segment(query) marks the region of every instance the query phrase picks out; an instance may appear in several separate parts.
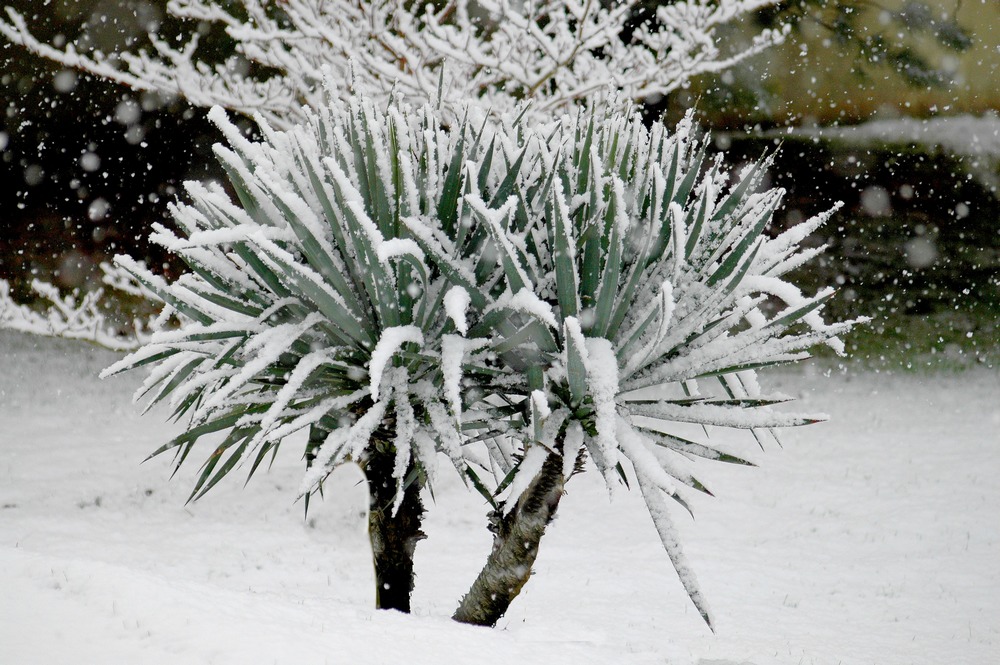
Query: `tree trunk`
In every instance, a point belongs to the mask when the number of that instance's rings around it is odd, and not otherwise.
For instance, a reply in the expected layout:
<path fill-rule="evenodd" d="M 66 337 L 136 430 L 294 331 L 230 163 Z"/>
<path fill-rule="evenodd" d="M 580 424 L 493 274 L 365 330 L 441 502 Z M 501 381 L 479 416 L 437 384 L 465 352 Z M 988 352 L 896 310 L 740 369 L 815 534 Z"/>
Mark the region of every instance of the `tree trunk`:
<path fill-rule="evenodd" d="M 372 549 L 376 583 L 376 607 L 380 609 L 392 609 L 408 613 L 410 609 L 410 598 L 414 585 L 414 553 L 417 543 L 427 536 L 420 530 L 424 510 L 420 496 L 420 483 L 415 481 L 405 488 L 400 507 L 394 516 L 392 511 L 397 489 L 397 482 L 393 475 L 395 461 L 393 453 L 375 449 L 365 459 L 362 467 L 368 479 L 370 507 L 369 514 L 369 533 Z M 408 474 L 414 469 L 411 462 Z"/>
<path fill-rule="evenodd" d="M 414 585 L 413 561 L 416 544 L 427 536 L 420 530 L 424 511 L 420 495 L 421 482 L 413 481 L 405 490 L 399 510 L 393 515 L 392 510 L 396 494 L 397 482 L 393 475 L 395 455 L 392 445 L 384 442 L 391 440 L 394 423 L 384 423 L 372 440 L 359 463 L 367 479 L 369 502 L 369 518 L 368 529 L 372 551 L 376 582 L 376 607 L 380 609 L 393 609 L 408 613 L 410 609 L 410 598 Z M 315 454 L 330 433 L 313 425 L 306 453 L 307 466 L 312 464 Z M 406 474 L 408 478 L 414 470 L 412 461 Z"/>
<path fill-rule="evenodd" d="M 453 616 L 455 621 L 493 627 L 507 610 L 531 575 L 531 568 L 536 558 L 540 540 L 555 513 L 562 495 L 565 482 L 562 457 L 560 453 L 550 453 L 541 470 L 518 500 L 514 509 L 504 516 L 493 513 L 495 519 L 493 548 L 486 564 Z"/>

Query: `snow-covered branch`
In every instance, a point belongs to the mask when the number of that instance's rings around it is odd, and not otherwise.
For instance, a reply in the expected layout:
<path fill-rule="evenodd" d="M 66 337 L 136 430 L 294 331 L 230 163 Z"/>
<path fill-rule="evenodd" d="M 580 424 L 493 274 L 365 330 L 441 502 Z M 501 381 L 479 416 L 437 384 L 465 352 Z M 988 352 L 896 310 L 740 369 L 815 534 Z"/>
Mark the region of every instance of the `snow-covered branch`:
<path fill-rule="evenodd" d="M 148 339 L 149 331 L 157 324 L 137 320 L 132 322 L 130 334 L 126 334 L 110 323 L 101 307 L 105 290 L 97 289 L 79 297 L 61 295 L 56 287 L 50 284 L 34 280 L 31 285 L 36 294 L 49 305 L 44 311 L 14 301 L 9 284 L 6 280 L 0 280 L 0 328 L 44 336 L 87 341 L 115 351 L 127 351 L 136 349 Z"/>
<path fill-rule="evenodd" d="M 151 31 L 146 49 L 110 54 L 80 51 L 71 43 L 60 49 L 37 39 L 23 15 L 8 7 L 6 20 L 0 19 L 0 35 L 41 56 L 136 89 L 181 97 L 199 107 L 221 106 L 245 115 L 257 113 L 281 129 L 303 118 L 301 104 L 320 106 L 327 91 L 320 84 L 325 75 L 339 83 L 333 92 L 345 98 L 353 91 L 384 99 L 392 92 L 416 103 L 441 101 L 446 110 L 458 111 L 475 98 L 496 111 L 506 111 L 529 99 L 532 114 L 556 114 L 580 100 L 609 97 L 637 101 L 670 93 L 698 74 L 721 70 L 783 39 L 784 30 L 763 30 L 737 49 L 721 47 L 715 29 L 778 0 L 681 0 L 660 6 L 635 28 L 640 9 L 639 1 L 602 2 L 594 0 L 456 0 L 428 5 L 397 0 L 241 0 L 223 5 L 209 0 L 171 0 L 166 9 L 173 18 L 222 27 L 235 43 L 236 55 L 254 65 L 245 73 L 230 60 L 213 59 L 199 44 L 198 30 L 174 44 Z"/>

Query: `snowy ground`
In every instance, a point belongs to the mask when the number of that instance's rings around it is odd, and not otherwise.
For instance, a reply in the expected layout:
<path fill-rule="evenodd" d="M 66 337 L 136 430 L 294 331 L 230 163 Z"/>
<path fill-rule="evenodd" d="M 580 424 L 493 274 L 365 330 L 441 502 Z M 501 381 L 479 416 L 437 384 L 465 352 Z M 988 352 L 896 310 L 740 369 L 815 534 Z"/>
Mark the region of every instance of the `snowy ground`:
<path fill-rule="evenodd" d="M 364 496 L 357 473 L 340 473 L 330 496 L 303 522 L 300 505 L 291 503 L 301 472 L 295 449 L 243 490 L 240 482 L 225 482 L 196 505 L 184 507 L 195 466 L 168 483 L 165 460 L 138 463 L 173 431 L 160 412 L 140 419 L 128 399 L 138 377 L 99 382 L 93 375 L 114 356 L 85 346 L 0 332 L 0 659 L 1 663 L 419 663 L 666 663 L 674 665 L 997 663 L 1000 646 L 1000 377 L 995 369 L 892 375 L 801 370 L 781 374 L 775 381 L 815 409 L 831 412 L 834 421 L 788 433 L 785 448 L 756 456 L 760 469 L 711 467 L 702 475 L 718 496 L 695 501 L 696 522 L 679 516 L 687 551 L 715 613 L 719 632 L 709 633 L 683 594 L 637 497 L 623 492 L 610 502 L 595 478 L 575 478 L 543 546 L 533 579 L 496 631 L 457 625 L 446 618 L 482 563 L 489 544 L 481 502 L 453 483 L 439 489 L 419 557 L 414 616 L 370 610 L 371 573 L 362 522 Z"/>

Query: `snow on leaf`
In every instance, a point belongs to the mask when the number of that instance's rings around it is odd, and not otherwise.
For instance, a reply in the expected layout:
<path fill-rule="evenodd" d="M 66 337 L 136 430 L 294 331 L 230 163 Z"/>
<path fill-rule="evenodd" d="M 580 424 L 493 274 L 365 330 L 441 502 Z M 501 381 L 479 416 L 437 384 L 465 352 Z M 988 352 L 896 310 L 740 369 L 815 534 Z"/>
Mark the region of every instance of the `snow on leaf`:
<path fill-rule="evenodd" d="M 271 431 L 270 436 L 271 441 L 278 441 L 305 428 L 320 422 L 325 416 L 341 412 L 362 399 L 369 394 L 366 388 L 347 395 L 342 395 L 325 399 L 315 406 L 288 420 Z"/>
<path fill-rule="evenodd" d="M 376 250 L 379 261 L 386 264 L 391 258 L 408 255 L 415 257 L 419 261 L 424 261 L 424 254 L 417 243 L 411 239 L 393 238 L 379 243 Z"/>
<path fill-rule="evenodd" d="M 631 463 L 637 475 L 641 473 L 648 481 L 660 490 L 670 495 L 676 494 L 677 490 L 674 479 L 669 474 L 665 472 L 660 462 L 652 452 L 647 444 L 649 440 L 630 425 L 624 418 L 617 417 L 617 441 L 622 451 Z"/>
<path fill-rule="evenodd" d="M 797 426 L 819 422 L 829 419 L 827 414 L 804 414 L 775 411 L 764 407 L 754 408 L 696 403 L 684 406 L 666 401 L 651 403 L 630 403 L 629 410 L 635 415 L 648 417 L 664 421 L 711 425 L 743 429 Z"/>
<path fill-rule="evenodd" d="M 317 350 L 309 353 L 302 357 L 288 376 L 285 383 L 278 392 L 260 424 L 260 431 L 250 443 L 250 447 L 254 448 L 268 437 L 271 429 L 281 416 L 283 412 L 289 404 L 300 392 L 304 384 L 317 369 L 330 362 L 332 358 L 327 350 Z"/>
<path fill-rule="evenodd" d="M 380 386 L 384 370 L 394 354 L 406 343 L 413 343 L 423 346 L 424 338 L 420 329 L 412 325 L 406 326 L 396 326 L 385 329 L 382 333 L 372 352 L 369 364 L 370 389 L 373 399 L 380 399 Z"/>
<path fill-rule="evenodd" d="M 558 330 L 559 326 L 551 305 L 540 298 L 530 288 L 523 288 L 515 294 L 511 295 L 509 291 L 503 295 L 491 306 L 485 311 L 489 312 L 495 309 L 505 308 L 515 311 L 522 312 L 540 320 L 553 329 Z"/>
<path fill-rule="evenodd" d="M 547 448 L 541 445 L 529 445 L 511 483 L 508 494 L 507 504 L 508 510 L 512 510 L 517 506 L 517 501 L 542 469 L 550 452 Z"/>
<path fill-rule="evenodd" d="M 617 360 L 611 342 L 602 338 L 586 338 L 587 357 L 586 361 L 589 391 L 592 397 L 597 435 L 594 439 L 597 450 L 592 450 L 593 456 L 603 472 L 610 491 L 618 484 L 614 479 L 613 470 L 617 462 L 615 452 L 617 445 L 616 436 L 617 430 L 616 397 L 619 389 Z"/>
<path fill-rule="evenodd" d="M 212 409 L 218 408 L 231 396 L 279 358 L 297 340 L 308 330 L 324 319 L 321 314 L 313 312 L 298 324 L 283 324 L 265 330 L 251 338 L 245 346 L 243 352 L 249 359 L 228 382 L 213 393 L 198 410 L 197 414 L 207 415 Z"/>
<path fill-rule="evenodd" d="M 437 477 L 437 471 L 438 451 L 434 440 L 428 432 L 421 428 L 415 431 L 413 442 L 415 455 L 421 466 L 426 476 L 428 485 L 432 487 Z"/>
<path fill-rule="evenodd" d="M 469 340 L 458 335 L 444 334 L 441 340 L 441 369 L 443 377 L 443 390 L 444 396 L 459 427 L 462 421 L 462 363 L 466 353 L 483 346 L 488 340 Z"/>
<path fill-rule="evenodd" d="M 662 492 L 640 469 L 636 469 L 636 478 L 650 515 L 662 543 L 685 590 L 706 623 L 714 630 L 709 606 L 699 587 L 696 576 L 682 549 L 679 538 L 669 513 L 669 508 Z"/>
<path fill-rule="evenodd" d="M 299 490 L 300 496 L 310 493 L 329 474 L 330 470 L 344 460 L 351 458 L 356 460 L 368 445 L 372 434 L 381 423 L 387 407 L 387 401 L 377 401 L 351 426 L 338 428 L 333 431 L 318 450 L 311 466 L 302 479 Z"/>
<path fill-rule="evenodd" d="M 413 407 L 410 401 L 409 388 L 410 377 L 405 367 L 399 367 L 392 370 L 391 380 L 395 418 L 395 435 L 394 440 L 395 456 L 393 476 L 397 484 L 397 491 L 393 503 L 392 512 L 393 516 L 397 513 L 404 497 L 403 484 L 410 464 L 412 453 L 411 445 L 414 439 L 417 425 Z"/>
<path fill-rule="evenodd" d="M 574 420 L 567 425 L 563 446 L 563 467 L 562 471 L 564 479 L 569 479 L 573 471 L 581 449 L 584 443 L 584 432 L 581 425 L 578 421 Z"/>
<path fill-rule="evenodd" d="M 430 418 L 434 433 L 442 448 L 448 456 L 457 470 L 462 471 L 464 480 L 464 470 L 466 463 L 463 454 L 461 436 L 458 428 L 455 424 L 455 419 L 449 416 L 447 411 L 437 400 L 432 386 L 426 386 L 422 389 L 424 406 Z"/>
<path fill-rule="evenodd" d="M 465 288 L 456 285 L 451 287 L 445 294 L 443 301 L 447 316 L 452 320 L 457 331 L 464 336 L 468 331 L 468 326 L 466 318 L 466 311 L 471 302 L 471 297 Z"/>

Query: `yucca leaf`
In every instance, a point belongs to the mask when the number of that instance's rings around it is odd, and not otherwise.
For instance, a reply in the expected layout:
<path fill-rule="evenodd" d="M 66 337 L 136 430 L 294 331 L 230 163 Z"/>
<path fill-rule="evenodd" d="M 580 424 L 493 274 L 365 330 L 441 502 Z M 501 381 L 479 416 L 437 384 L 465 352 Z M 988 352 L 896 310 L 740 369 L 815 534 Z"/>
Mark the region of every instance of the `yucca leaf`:
<path fill-rule="evenodd" d="M 356 105 L 347 119 L 347 129 L 348 144 L 351 150 L 350 159 L 358 179 L 352 182 L 360 194 L 367 214 L 371 217 L 377 217 L 373 205 L 373 195 L 370 188 L 373 181 L 373 174 L 369 173 L 365 152 L 365 143 L 358 128 L 359 116 L 363 114 L 363 110 Z"/>
<path fill-rule="evenodd" d="M 621 398 L 629 404 L 654 404 L 667 403 L 678 406 L 711 405 L 725 407 L 754 408 L 771 406 L 791 401 L 791 397 L 759 398 L 737 398 L 733 396 L 728 399 L 716 399 L 704 397 L 677 399 L 643 399 Z"/>
<path fill-rule="evenodd" d="M 510 197 L 514 190 L 528 147 L 526 145 L 512 164 L 507 169 L 506 174 L 494 194 L 489 204 L 489 208 L 496 208 L 500 206 Z M 504 159 L 506 163 L 506 157 Z"/>
<path fill-rule="evenodd" d="M 576 142 L 574 143 L 580 147 L 575 149 L 574 162 L 578 174 L 576 186 L 576 191 L 583 192 L 588 191 L 588 179 L 590 175 L 591 155 L 591 150 L 593 142 L 595 125 L 595 115 L 592 111 L 588 116 L 587 133 L 581 146 Z M 579 118 L 576 125 L 579 129 Z"/>
<path fill-rule="evenodd" d="M 745 430 L 769 427 L 792 427 L 822 422 L 822 418 L 817 417 L 766 410 L 739 409 L 703 403 L 683 406 L 662 401 L 655 403 L 630 403 L 629 408 L 633 414 L 667 422 L 706 424 Z"/>
<path fill-rule="evenodd" d="M 353 265 L 354 262 L 350 261 L 352 247 L 340 224 L 342 217 L 335 209 L 327 183 L 321 178 L 314 164 L 308 159 L 302 162 L 312 185 L 313 191 L 319 202 L 338 252 L 344 260 L 346 271 L 352 282 L 353 288 L 346 283 L 341 274 L 334 266 L 328 266 L 334 270 L 330 275 L 321 272 L 334 288 L 341 294 L 349 308 L 361 319 L 371 323 L 372 316 L 370 308 L 362 306 L 359 294 L 363 292 L 363 286 L 358 273 L 361 267 Z"/>
<path fill-rule="evenodd" d="M 341 297 L 323 281 L 322 277 L 303 264 L 297 262 L 290 256 L 271 243 L 258 239 L 257 245 L 261 255 L 266 257 L 284 275 L 284 281 L 297 295 L 313 305 L 336 327 L 332 329 L 343 342 L 359 344 L 364 347 L 374 343 L 371 331 L 363 327 L 361 322 L 354 318 Z"/>
<path fill-rule="evenodd" d="M 207 291 L 211 293 L 213 288 L 215 293 L 230 293 L 230 300 L 240 302 L 241 311 L 255 317 L 266 305 L 266 298 L 259 292 L 245 288 L 241 285 L 222 275 L 203 263 L 195 260 L 187 260 L 191 257 L 182 257 L 192 272 L 202 279 L 210 287 Z M 226 260 L 227 268 L 232 268 L 232 263 Z M 256 310 L 256 315 L 248 313 Z"/>
<path fill-rule="evenodd" d="M 636 296 L 643 282 L 643 278 L 646 274 L 647 261 L 652 245 L 652 234 L 646 234 L 643 247 L 636 259 L 629 268 L 629 273 L 624 285 L 619 292 L 614 309 L 604 334 L 610 339 L 615 339 L 629 311 L 636 306 Z"/>
<path fill-rule="evenodd" d="M 461 185 L 463 166 L 465 159 L 465 121 L 458 132 L 458 139 L 455 145 L 442 190 L 437 210 L 437 217 L 442 224 L 444 232 L 450 237 L 454 234 L 457 220 L 457 206 Z"/>
<path fill-rule="evenodd" d="M 143 460 L 145 462 L 169 450 L 185 445 L 193 444 L 203 436 L 233 427 L 245 413 L 229 413 L 216 419 L 191 428 L 158 448 Z"/>
<path fill-rule="evenodd" d="M 206 461 L 193 490 L 187 501 L 189 503 L 200 498 L 233 468 L 242 455 L 252 434 L 252 430 L 248 433 L 248 429 L 238 428 L 232 430 L 225 440 L 219 445 Z M 225 452 L 233 446 L 237 446 L 236 450 L 232 452 L 218 472 L 213 476 L 212 474 Z"/>
<path fill-rule="evenodd" d="M 595 294 L 599 284 L 602 253 L 601 240 L 597 225 L 591 223 L 584 226 L 582 232 L 578 236 L 578 242 L 582 242 L 583 247 L 579 289 L 580 293 L 580 306 L 582 312 L 594 307 Z"/>
<path fill-rule="evenodd" d="M 679 205 L 684 206 L 694 186 L 699 174 L 706 150 L 706 144 L 702 143 L 698 146 L 697 151 L 687 164 L 687 171 L 685 176 L 674 192 L 671 200 Z"/>
<path fill-rule="evenodd" d="M 721 221 L 736 211 L 738 207 L 746 201 L 750 187 L 759 183 L 760 175 L 771 161 L 769 157 L 754 163 L 736 186 L 732 188 L 728 195 L 716 209 L 712 217 L 713 222 Z"/>
<path fill-rule="evenodd" d="M 619 207 L 626 203 L 619 199 L 620 191 L 616 185 L 612 190 L 607 209 L 605 227 L 609 230 L 604 234 L 608 238 L 607 247 L 599 290 L 594 305 L 594 321 L 591 332 L 593 336 L 601 337 L 606 336 L 611 321 L 612 313 L 617 303 L 618 284 L 621 276 L 624 239 L 621 226 L 615 218 L 620 214 Z"/>
<path fill-rule="evenodd" d="M 697 205 L 697 212 L 693 208 L 689 213 L 689 218 L 694 220 L 687 225 L 688 229 L 687 236 L 687 243 L 685 249 L 685 256 L 690 260 L 695 249 L 701 237 L 703 228 L 708 212 L 708 202 L 707 195 L 703 194 L 700 198 Z M 711 174 L 705 177 L 710 178 Z"/>
<path fill-rule="evenodd" d="M 277 442 L 266 441 L 261 444 L 259 449 L 248 473 L 244 486 L 248 484 L 250 480 L 256 472 L 263 460 L 269 452 L 272 452 L 272 464 L 279 446 Z"/>
<path fill-rule="evenodd" d="M 651 218 L 651 222 L 655 224 L 655 241 L 652 245 L 648 255 L 647 262 L 655 261 L 661 257 L 666 250 L 672 234 L 670 215 L 670 203 L 675 200 L 674 192 L 677 185 L 677 177 L 681 155 L 681 147 L 679 141 L 674 140 L 672 155 L 668 164 L 666 176 L 663 182 L 662 200 L 658 202 L 660 211 L 659 217 Z"/>
<path fill-rule="evenodd" d="M 803 305 L 780 315 L 766 324 L 767 328 L 784 328 L 792 325 L 800 320 L 811 312 L 820 308 L 834 296 L 836 293 L 832 291 L 810 300 Z"/>
<path fill-rule="evenodd" d="M 335 264 L 331 255 L 332 247 L 326 246 L 314 232 L 315 226 L 306 223 L 297 216 L 280 198 L 276 197 L 275 204 L 285 216 L 288 226 L 299 240 L 301 250 L 304 255 L 309 266 L 318 272 L 334 291 L 338 293 L 345 306 L 357 320 L 363 320 L 365 310 L 358 303 L 356 295 L 351 287 L 344 278 L 342 269 Z"/>
<path fill-rule="evenodd" d="M 291 293 L 285 286 L 281 278 L 263 262 L 257 254 L 243 243 L 238 243 L 233 246 L 233 250 L 236 255 L 245 262 L 252 271 L 273 294 L 279 298 L 287 298 Z"/>
<path fill-rule="evenodd" d="M 508 235 L 508 229 L 501 225 L 501 218 L 507 219 L 511 212 L 508 206 L 499 210 L 487 209 L 480 199 L 472 198 L 470 204 L 472 214 L 477 217 L 490 233 L 499 256 L 500 262 L 504 269 L 508 287 L 511 292 L 515 294 L 526 288 L 533 291 L 533 282 L 527 272 L 527 263 L 524 255 L 511 241 Z"/>
<path fill-rule="evenodd" d="M 504 492 L 510 485 L 513 481 L 521 467 L 523 461 L 523 457 L 521 457 L 505 476 L 501 480 L 497 485 L 496 489 L 493 493 L 494 497 L 498 496 Z"/>
<path fill-rule="evenodd" d="M 175 296 L 172 291 L 163 289 L 160 284 L 153 281 L 151 277 L 131 262 L 117 260 L 116 263 L 130 274 L 136 281 L 162 301 L 184 315 L 199 323 L 206 325 L 210 324 L 214 321 L 213 317 L 190 303 Z"/>
<path fill-rule="evenodd" d="M 582 331 L 576 318 L 569 317 L 564 320 L 564 334 L 567 362 L 566 370 L 569 390 L 571 398 L 570 403 L 571 410 L 576 410 L 583 404 L 588 392 L 588 383 L 585 357 L 586 351 Z"/>
<path fill-rule="evenodd" d="M 493 159 L 496 142 L 495 136 L 490 142 L 490 144 L 480 164 L 477 177 L 477 184 L 479 192 L 484 192 L 487 186 Z"/>
<path fill-rule="evenodd" d="M 352 197 L 349 191 L 344 191 L 351 185 L 341 176 L 336 181 L 335 190 L 346 224 L 345 233 L 352 243 L 356 259 L 362 262 L 358 267 L 359 275 L 369 299 L 377 315 L 379 325 L 383 328 L 399 325 L 399 311 L 395 296 L 396 286 L 394 278 L 388 273 L 379 259 L 374 243 L 376 239 L 372 237 L 372 232 L 378 233 L 377 229 L 373 229 L 375 222 L 366 217 L 366 213 L 350 203 Z M 327 159 L 328 166 L 333 168 L 333 164 Z"/>
<path fill-rule="evenodd" d="M 475 489 L 490 505 L 495 511 L 498 507 L 495 498 L 480 478 L 470 466 L 466 466 L 464 471 Z"/>
<path fill-rule="evenodd" d="M 715 449 L 679 436 L 648 428 L 637 422 L 634 426 L 643 430 L 643 434 L 654 443 L 659 446 L 685 454 L 714 461 L 746 466 L 756 466 L 755 464 L 739 457 Z"/>
<path fill-rule="evenodd" d="M 241 300 L 230 296 L 223 292 L 215 291 L 209 288 L 197 288 L 189 285 L 188 290 L 196 294 L 203 299 L 224 309 L 250 317 L 255 317 L 259 316 L 262 310 L 258 307 L 249 303 L 245 300 Z"/>
<path fill-rule="evenodd" d="M 744 258 L 748 250 L 752 247 L 759 247 L 760 235 L 771 218 L 774 210 L 780 201 L 777 196 L 773 201 L 762 213 L 752 228 L 733 249 L 719 267 L 713 273 L 706 282 L 709 287 L 713 287 L 720 281 L 729 277 Z"/>
<path fill-rule="evenodd" d="M 533 346 L 542 353 L 556 353 L 558 347 L 550 329 L 543 323 L 533 318 L 531 321 L 519 329 L 513 334 L 499 339 L 492 347 L 497 353 L 507 353 L 522 347 L 528 347 L 521 350 L 527 354 L 526 358 L 538 355 L 530 347 Z"/>
<path fill-rule="evenodd" d="M 682 550 L 676 531 L 670 518 L 669 511 L 661 490 L 651 484 L 641 473 L 637 471 L 638 483 L 656 530 L 676 572 L 689 597 L 708 626 L 714 631 L 709 608 L 699 587 L 695 576 Z"/>
<path fill-rule="evenodd" d="M 242 172 L 246 170 L 247 175 L 252 177 L 247 167 L 245 158 L 227 150 L 216 147 L 216 153 L 219 162 L 226 174 L 230 184 L 238 199 L 243 209 L 251 219 L 261 226 L 274 226 L 275 221 L 265 214 L 254 191 L 255 187 L 249 180 L 244 177 Z M 240 159 L 242 168 L 237 167 L 234 159 Z"/>
<path fill-rule="evenodd" d="M 382 234 L 388 237 L 394 237 L 397 232 L 390 195 L 388 188 L 392 183 L 392 173 L 383 173 L 383 167 L 389 167 L 389 156 L 385 153 L 384 140 L 375 141 L 379 127 L 371 122 L 375 118 L 370 118 L 367 110 L 373 110 L 369 107 L 361 112 L 361 129 L 364 140 L 365 159 L 367 164 L 367 170 L 370 180 L 369 189 L 372 200 L 373 218 Z"/>
<path fill-rule="evenodd" d="M 154 397 L 149 401 L 144 409 L 144 413 L 168 396 L 190 376 L 198 366 L 204 362 L 204 358 L 197 358 L 192 360 L 175 370 Z"/>
<path fill-rule="evenodd" d="M 143 355 L 143 351 L 148 349 L 141 349 L 103 371 L 101 377 L 106 378 L 127 371 L 162 361 L 175 355 L 181 351 L 178 349 L 167 349 L 153 353 L 149 355 Z"/>
<path fill-rule="evenodd" d="M 573 227 L 562 192 L 555 190 L 549 205 L 549 217 L 553 222 L 553 263 L 559 308 L 563 318 L 578 316 L 580 307 L 579 298 L 579 286 L 577 280 L 576 251 L 576 240 Z"/>

